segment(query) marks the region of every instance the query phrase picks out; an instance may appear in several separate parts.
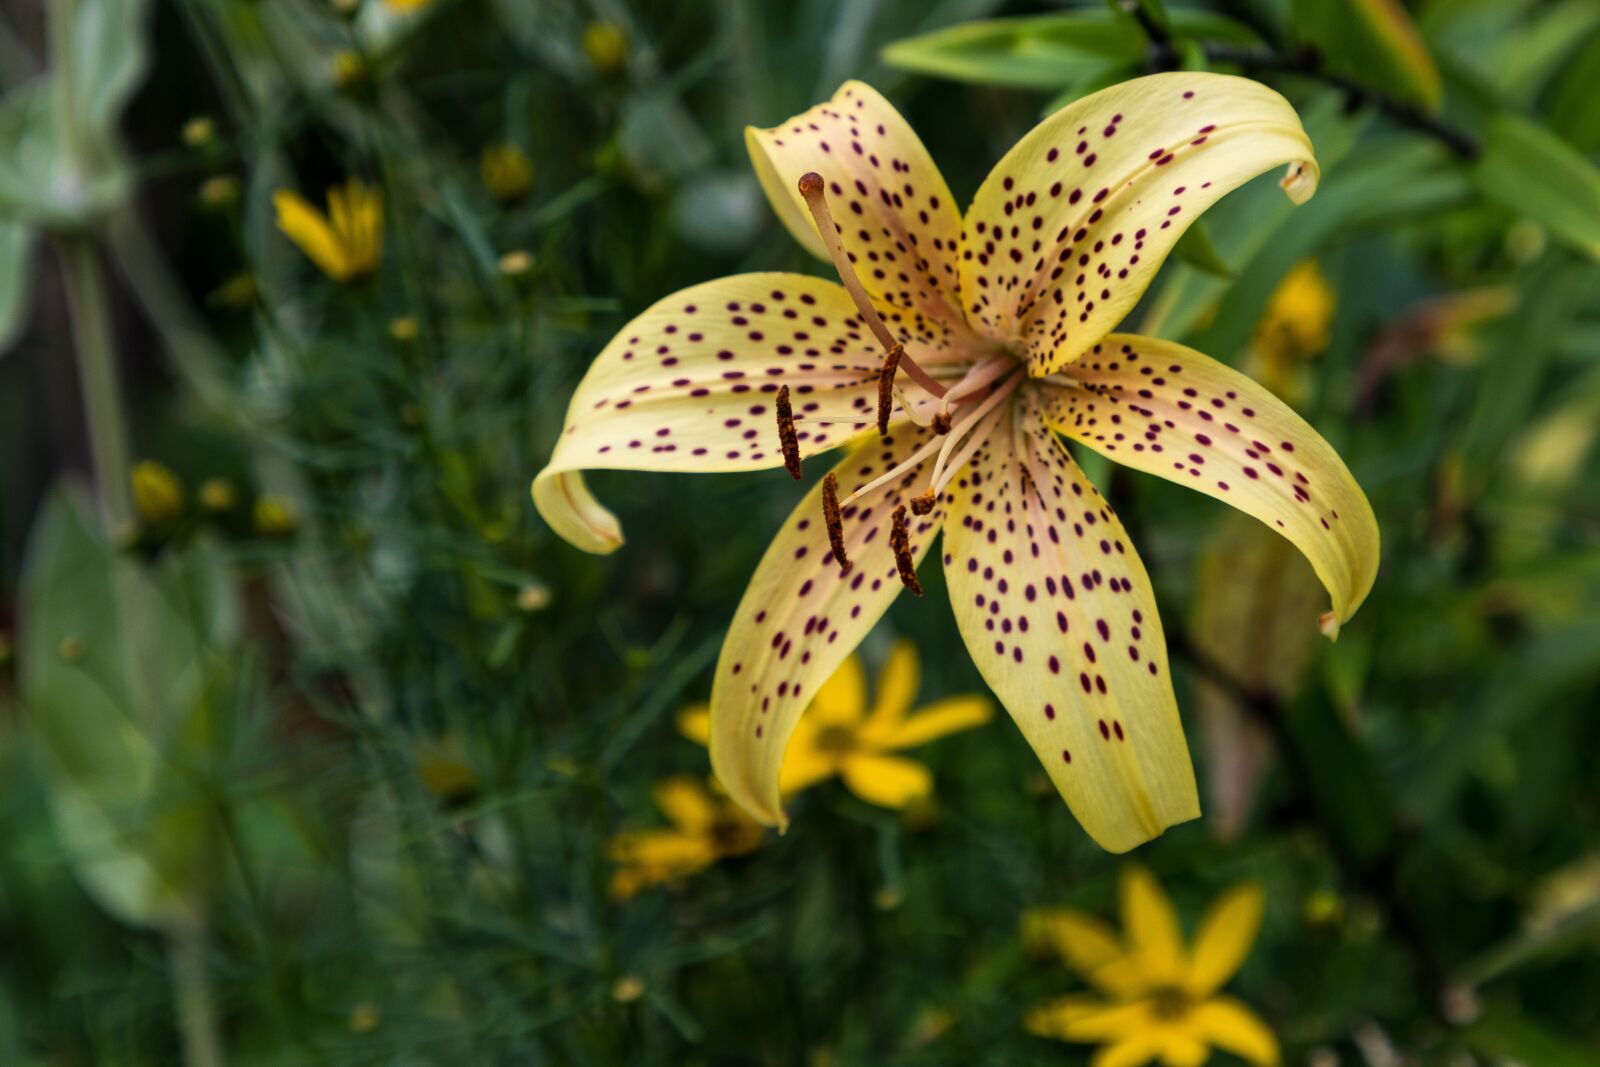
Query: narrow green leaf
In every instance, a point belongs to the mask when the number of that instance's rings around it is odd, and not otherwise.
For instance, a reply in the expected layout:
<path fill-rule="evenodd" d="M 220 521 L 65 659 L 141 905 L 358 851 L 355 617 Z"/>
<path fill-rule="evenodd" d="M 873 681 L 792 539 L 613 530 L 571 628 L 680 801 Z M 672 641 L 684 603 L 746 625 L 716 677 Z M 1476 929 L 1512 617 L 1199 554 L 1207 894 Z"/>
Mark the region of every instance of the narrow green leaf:
<path fill-rule="evenodd" d="M 1575 52 L 1567 65 L 1554 81 L 1548 96 L 1547 112 L 1552 130 L 1579 151 L 1587 153 L 1600 149 L 1600 108 L 1595 105 L 1600 96 L 1600 33 L 1595 33 Z"/>
<path fill-rule="evenodd" d="M 1398 0 L 1293 0 L 1292 29 L 1298 42 L 1317 51 L 1328 68 L 1431 111 L 1439 110 L 1443 95 L 1440 73 L 1414 24 Z"/>
<path fill-rule="evenodd" d="M 1180 239 L 1174 250 L 1181 260 L 1208 274 L 1222 278 L 1231 278 L 1234 272 L 1215 247 L 1203 223 L 1199 221 L 1190 227 Z"/>
<path fill-rule="evenodd" d="M 1512 113 L 1502 113 L 1491 119 L 1485 133 L 1483 154 L 1473 170 L 1476 182 L 1483 195 L 1512 211 L 1543 224 L 1553 238 L 1593 258 L 1600 259 L 1600 171 L 1577 150 L 1541 126 Z"/>

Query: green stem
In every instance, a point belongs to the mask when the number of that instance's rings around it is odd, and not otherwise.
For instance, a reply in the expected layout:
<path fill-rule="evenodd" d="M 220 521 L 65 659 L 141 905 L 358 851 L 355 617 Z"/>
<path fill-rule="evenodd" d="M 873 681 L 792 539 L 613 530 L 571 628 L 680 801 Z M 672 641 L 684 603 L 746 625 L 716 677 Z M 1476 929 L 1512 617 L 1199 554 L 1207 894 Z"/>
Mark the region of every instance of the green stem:
<path fill-rule="evenodd" d="M 168 948 L 185 1064 L 189 1067 L 225 1067 L 226 1061 L 218 1028 L 214 999 L 206 966 L 206 933 L 203 924 L 197 921 L 182 921 L 169 933 Z"/>
<path fill-rule="evenodd" d="M 96 249 L 87 238 L 65 235 L 59 242 L 63 264 L 91 452 L 106 519 L 113 535 L 118 535 L 132 524 L 133 512 L 129 474 L 128 438 L 103 271 Z"/>

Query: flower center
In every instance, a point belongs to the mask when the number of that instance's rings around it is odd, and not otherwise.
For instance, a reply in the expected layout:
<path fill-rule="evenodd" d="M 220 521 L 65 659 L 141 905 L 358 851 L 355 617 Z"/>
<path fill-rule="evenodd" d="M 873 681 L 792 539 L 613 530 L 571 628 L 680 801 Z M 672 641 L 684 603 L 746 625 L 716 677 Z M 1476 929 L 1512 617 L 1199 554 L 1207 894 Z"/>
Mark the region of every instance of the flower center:
<path fill-rule="evenodd" d="M 831 756 L 837 757 L 845 755 L 854 750 L 857 744 L 856 731 L 850 727 L 839 725 L 829 725 L 820 730 L 815 741 L 816 747 L 819 751 Z"/>
<path fill-rule="evenodd" d="M 708 835 L 713 846 L 718 852 L 727 852 L 740 846 L 743 841 L 744 831 L 742 825 L 734 818 L 718 817 L 710 826 Z"/>
<path fill-rule="evenodd" d="M 1192 1003 L 1187 993 L 1181 989 L 1173 987 L 1162 987 L 1153 993 L 1151 1001 L 1151 1012 L 1157 1019 L 1168 1022 L 1175 1022 L 1188 1014 L 1192 1007 Z"/>

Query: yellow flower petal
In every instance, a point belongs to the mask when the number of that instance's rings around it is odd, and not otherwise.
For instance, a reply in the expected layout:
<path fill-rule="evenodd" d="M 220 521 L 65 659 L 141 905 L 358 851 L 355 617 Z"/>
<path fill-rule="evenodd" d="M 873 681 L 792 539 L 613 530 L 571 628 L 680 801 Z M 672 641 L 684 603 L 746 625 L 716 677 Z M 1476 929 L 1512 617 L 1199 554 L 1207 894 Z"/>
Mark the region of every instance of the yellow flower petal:
<path fill-rule="evenodd" d="M 1149 982 L 1154 985 L 1175 985 L 1182 979 L 1185 968 L 1183 941 L 1177 915 L 1169 899 L 1151 874 L 1139 864 L 1128 864 L 1123 869 L 1120 884 L 1121 912 L 1130 950 Z"/>
<path fill-rule="evenodd" d="M 672 777 L 658 782 L 654 788 L 653 795 L 657 807 L 682 831 L 689 834 L 704 832 L 712 824 L 716 813 L 713 799 L 701 780 L 692 776 L 685 775 Z"/>
<path fill-rule="evenodd" d="M 1109 996 L 1125 1000 L 1145 991 L 1147 987 L 1141 974 L 1131 964 L 1126 949 L 1115 932 L 1100 919 L 1074 909 L 1040 908 L 1025 912 L 1023 918 L 1023 936 L 1025 941 L 1046 943 L 1055 949 L 1071 968 Z"/>
<path fill-rule="evenodd" d="M 1235 886 L 1214 902 L 1202 921 L 1191 950 L 1192 956 L 1185 986 L 1190 993 L 1198 997 L 1208 996 L 1224 985 L 1237 971 L 1247 956 L 1259 930 L 1263 907 L 1263 895 L 1259 886 L 1252 883 Z"/>
<path fill-rule="evenodd" d="M 1263 387 L 1241 374 L 1183 345 L 1119 333 L 1061 372 L 1087 385 L 1087 389 L 1052 389 L 1047 393 L 1046 410 L 1051 426 L 1119 463 L 1193 487 L 1263 521 L 1298 546 L 1332 596 L 1332 610 L 1322 628 L 1331 637 L 1362 603 L 1374 580 L 1379 559 L 1379 532 L 1370 504 L 1338 454 L 1307 423 Z M 1120 423 L 1136 431 L 1125 434 L 1112 429 Z"/>
<path fill-rule="evenodd" d="M 1157 1057 L 1164 1046 L 1159 1033 L 1147 1031 L 1129 1037 L 1100 1049 L 1091 1057 L 1089 1067 L 1141 1067 Z"/>
<path fill-rule="evenodd" d="M 710 720 L 709 704 L 701 702 L 690 706 L 680 711 L 676 721 L 679 732 L 686 738 L 704 746 L 709 744 Z"/>
<path fill-rule="evenodd" d="M 1136 1035 L 1149 1029 L 1149 1007 L 1146 1001 L 1110 1003 L 1091 997 L 1072 995 L 1052 1001 L 1029 1012 L 1024 1021 L 1025 1028 L 1034 1035 L 1066 1041 L 1094 1043 L 1114 1041 L 1128 1035 Z"/>
<path fill-rule="evenodd" d="M 625 832 L 614 837 L 609 844 L 609 858 L 619 863 L 650 868 L 668 869 L 677 871 L 690 870 L 710 863 L 715 856 L 704 838 L 686 834 L 676 829 L 654 829 Z"/>
<path fill-rule="evenodd" d="M 820 721 L 818 725 L 853 726 L 859 723 L 865 712 L 867 698 L 865 673 L 859 656 L 850 655 L 818 690 L 805 714 Z"/>
<path fill-rule="evenodd" d="M 809 212 L 797 188 L 801 175 L 815 171 L 824 179 L 844 249 L 857 266 L 861 282 L 874 299 L 892 302 L 936 321 L 961 323 L 955 258 L 962 226 L 958 208 L 939 170 L 908 123 L 875 89 L 860 82 L 845 82 L 831 100 L 770 129 L 746 128 L 746 143 L 760 182 L 779 218 L 802 245 L 822 259 L 828 258 Z M 908 345 L 926 328 L 916 322 L 889 323 Z"/>
<path fill-rule="evenodd" d="M 323 215 L 295 191 L 281 189 L 272 194 L 279 229 L 329 277 L 341 282 L 347 280 L 352 272 L 346 253 Z"/>
<path fill-rule="evenodd" d="M 1023 395 L 948 494 L 950 514 L 944 533 L 944 569 L 959 630 L 981 674 L 1020 728 L 1073 813 L 1094 840 L 1109 851 L 1124 852 L 1199 814 L 1197 791 L 1171 684 L 1153 590 L 1134 547 L 1113 512 L 1056 437 L 1045 430 L 1031 391 Z"/>
<path fill-rule="evenodd" d="M 1187 1018 L 1187 1024 L 1212 1045 L 1235 1054 L 1259 1067 L 1273 1067 L 1280 1062 L 1279 1046 L 1274 1034 L 1258 1016 L 1237 999 L 1224 996 L 1214 998 L 1192 1009 Z"/>
<path fill-rule="evenodd" d="M 960 695 L 935 702 L 907 717 L 884 727 L 870 722 L 863 730 L 863 741 L 877 747 L 888 749 L 905 749 L 918 746 L 949 734 L 969 729 L 986 723 L 993 718 L 993 704 L 987 698 L 975 695 Z"/>
<path fill-rule="evenodd" d="M 918 762 L 902 757 L 863 753 L 847 757 L 842 766 L 842 777 L 847 787 L 861 799 L 875 805 L 896 810 L 932 794 L 933 778 L 927 768 Z"/>
<path fill-rule="evenodd" d="M 1136 79 L 1099 91 L 1050 115 L 1003 157 L 981 186 L 965 218 L 960 289 L 975 327 L 1003 343 L 1021 336 L 1034 375 L 1060 370 L 1100 340 L 1132 309 L 1183 232 L 1220 196 L 1277 164 L 1291 164 L 1285 187 L 1297 204 L 1313 194 L 1318 174 L 1311 146 L 1291 105 L 1274 90 L 1249 79 L 1204 72 L 1171 72 Z M 1106 270 L 1078 269 L 1078 257 L 1097 259 Z"/>
<path fill-rule="evenodd" d="M 920 663 L 918 651 L 914 643 L 904 638 L 895 642 L 876 680 L 874 705 L 868 722 L 879 728 L 888 725 L 906 714 L 911 708 L 920 685 Z"/>
<path fill-rule="evenodd" d="M 920 490 L 934 459 L 930 456 L 903 477 L 875 489 L 844 509 L 844 540 L 853 567 L 843 575 L 832 558 L 822 517 L 822 485 L 820 480 L 797 506 L 766 552 L 735 614 L 713 677 L 711 748 L 712 766 L 731 796 L 764 825 L 782 825 L 779 774 L 789 737 L 812 695 L 863 638 L 901 590 L 886 527 L 892 509 Z M 872 435 L 835 467 L 841 499 L 909 457 L 933 438 L 929 432 L 902 426 L 885 439 Z M 909 549 L 913 560 L 921 560 L 943 519 L 943 508 L 937 506 L 929 515 L 910 519 Z"/>
<path fill-rule="evenodd" d="M 821 751 L 817 743 L 820 726 L 807 712 L 795 726 L 779 773 L 779 791 L 782 796 L 788 797 L 837 774 L 839 770 L 839 754 Z"/>
<path fill-rule="evenodd" d="M 617 519 L 586 490 L 581 472 L 589 468 L 705 472 L 767 469 L 783 465 L 772 395 L 782 383 L 790 386 L 802 457 L 841 445 L 875 423 L 877 373 L 883 359 L 872 338 L 856 326 L 856 309 L 841 285 L 809 276 L 757 272 L 695 285 L 662 300 L 624 327 L 594 361 L 573 396 L 555 452 L 532 486 L 538 511 L 559 535 L 585 551 L 608 554 L 623 543 Z M 805 515 L 821 538 L 820 502 Z M 813 418 L 860 418 L 860 422 L 806 424 Z"/>
<path fill-rule="evenodd" d="M 1180 1026 L 1166 1028 L 1162 1033 L 1163 1048 L 1160 1056 L 1163 1067 L 1200 1067 L 1209 1057 L 1209 1050 L 1206 1044 L 1187 1031 L 1186 1027 Z"/>

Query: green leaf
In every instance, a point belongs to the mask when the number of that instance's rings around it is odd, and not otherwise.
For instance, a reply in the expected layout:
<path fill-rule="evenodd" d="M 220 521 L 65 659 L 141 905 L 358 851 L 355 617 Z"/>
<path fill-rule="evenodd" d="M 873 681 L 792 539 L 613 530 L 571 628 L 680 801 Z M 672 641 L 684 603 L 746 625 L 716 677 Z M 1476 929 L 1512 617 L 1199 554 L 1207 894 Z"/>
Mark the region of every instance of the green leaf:
<path fill-rule="evenodd" d="M 1297 757 L 1296 764 L 1306 776 L 1305 785 L 1310 794 L 1320 822 L 1336 840 L 1337 846 L 1363 868 L 1377 862 L 1384 855 L 1396 830 L 1395 814 L 1386 786 L 1370 751 L 1344 721 L 1322 688 L 1313 686 L 1305 695 L 1284 710 L 1283 729 Z"/>
<path fill-rule="evenodd" d="M 1481 1016 L 1466 1032 L 1466 1042 L 1484 1058 L 1493 1062 L 1536 1064 L 1542 1067 L 1593 1067 L 1595 1056 L 1592 1048 L 1551 1031 L 1538 1021 L 1527 1016 L 1509 1003 L 1498 1003 L 1488 1007 Z"/>
<path fill-rule="evenodd" d="M 1483 154 L 1473 170 L 1476 183 L 1486 197 L 1545 226 L 1553 238 L 1595 259 L 1600 259 L 1600 172 L 1578 151 L 1542 127 L 1513 113 L 1501 113 L 1490 120 L 1485 134 Z"/>
<path fill-rule="evenodd" d="M 1416 28 L 1398 0 L 1293 0 L 1292 31 L 1300 45 L 1315 48 L 1328 69 L 1350 76 L 1365 84 L 1433 112 L 1439 109 L 1443 96 L 1441 74 Z"/>
<path fill-rule="evenodd" d="M 33 232 L 21 224 L 0 220 L 0 357 L 6 353 L 25 327 L 30 306 L 31 286 L 30 262 L 33 245 Z"/>
<path fill-rule="evenodd" d="M 1098 9 L 1068 13 L 969 22 L 892 43 L 882 51 L 882 59 L 891 66 L 949 79 L 1013 88 L 1053 90 L 1086 85 L 1129 63 L 1143 60 L 1147 41 L 1136 22 L 1126 15 Z M 1174 11 L 1169 19 L 1173 36 L 1247 42 L 1255 40 L 1251 32 L 1231 20 L 1204 12 Z"/>
<path fill-rule="evenodd" d="M 1217 250 L 1202 222 L 1197 222 L 1190 227 L 1179 240 L 1174 250 L 1181 260 L 1208 274 L 1222 278 L 1232 278 L 1233 270 Z"/>
<path fill-rule="evenodd" d="M 59 838 L 80 881 L 101 906 L 128 924 L 163 926 L 191 917 L 200 906 L 216 847 L 209 828 L 213 800 L 194 785 L 216 731 L 213 684 L 238 628 L 237 613 L 213 553 L 200 549 L 174 554 L 151 574 L 142 572 L 106 546 L 76 495 L 59 490 L 44 507 L 32 536 L 19 602 L 26 621 L 18 642 L 19 691 L 44 759 L 40 760 Z"/>
<path fill-rule="evenodd" d="M 1595 101 L 1600 98 L 1600 33 L 1595 33 L 1575 52 L 1568 64 L 1556 78 L 1549 92 L 1547 110 L 1550 125 L 1553 131 L 1581 152 L 1590 153 L 1600 148 L 1600 107 L 1595 107 Z"/>

